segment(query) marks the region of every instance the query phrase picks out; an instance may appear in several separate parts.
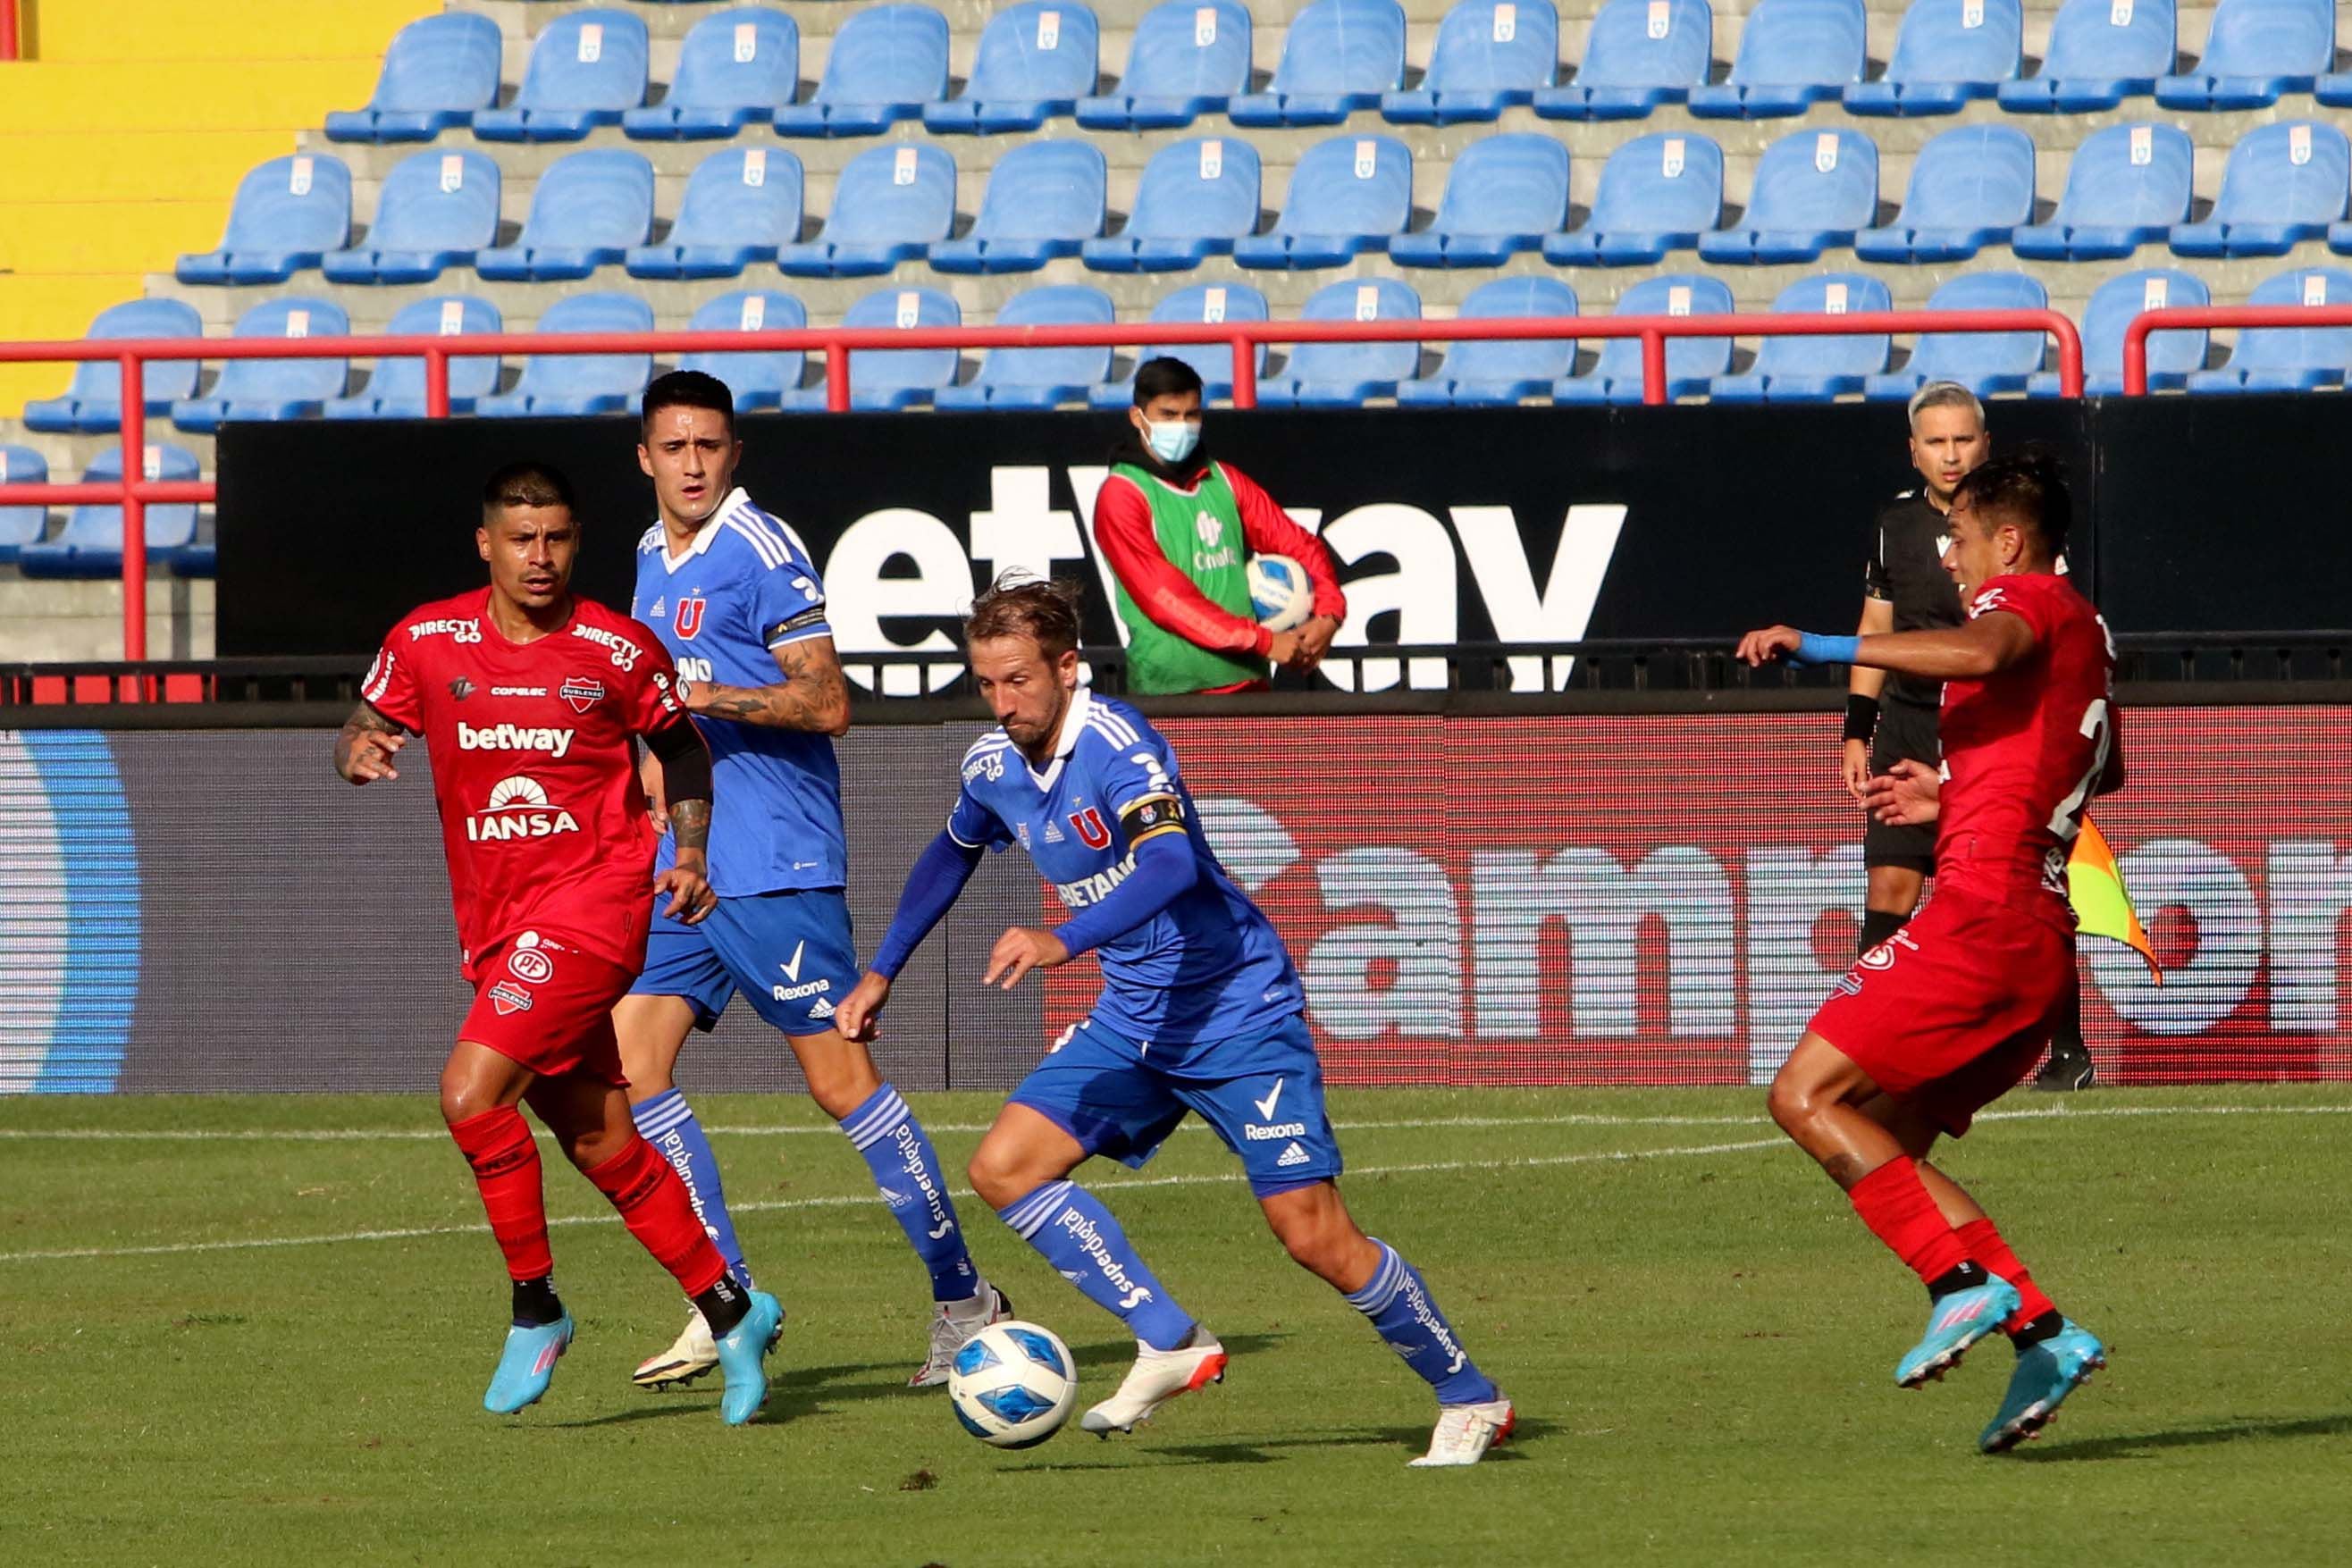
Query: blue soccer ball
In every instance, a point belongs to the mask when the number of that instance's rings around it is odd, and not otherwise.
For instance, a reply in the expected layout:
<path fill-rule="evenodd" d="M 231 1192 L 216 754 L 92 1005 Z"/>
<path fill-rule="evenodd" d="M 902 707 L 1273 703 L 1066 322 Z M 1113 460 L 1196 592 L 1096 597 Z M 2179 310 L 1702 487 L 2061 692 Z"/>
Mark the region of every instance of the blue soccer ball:
<path fill-rule="evenodd" d="M 1295 559 L 1279 555 L 1259 555 L 1251 559 L 1246 571 L 1255 620 L 1269 630 L 1277 632 L 1294 630 L 1310 618 L 1313 606 L 1313 585 L 1304 567 Z"/>
<path fill-rule="evenodd" d="M 1061 1428 L 1074 1408 L 1076 1393 L 1075 1364 L 1065 1343 L 1051 1331 L 1033 1323 L 1014 1321 L 991 1324 L 964 1344 L 954 1360 L 949 1384 L 950 1404 L 961 1427 L 983 1442 L 1003 1448 L 1025 1448 L 1045 1441 Z"/>

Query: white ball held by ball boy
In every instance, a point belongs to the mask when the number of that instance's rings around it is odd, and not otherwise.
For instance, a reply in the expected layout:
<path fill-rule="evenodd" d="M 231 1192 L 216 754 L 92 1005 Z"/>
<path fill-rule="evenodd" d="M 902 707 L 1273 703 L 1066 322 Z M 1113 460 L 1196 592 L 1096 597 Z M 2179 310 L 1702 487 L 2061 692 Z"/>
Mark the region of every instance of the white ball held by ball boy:
<path fill-rule="evenodd" d="M 1297 559 L 1286 556 L 1267 554 L 1252 557 L 1246 573 L 1255 614 L 1259 623 L 1274 632 L 1290 632 L 1304 624 L 1313 613 L 1314 590 L 1307 570 Z"/>

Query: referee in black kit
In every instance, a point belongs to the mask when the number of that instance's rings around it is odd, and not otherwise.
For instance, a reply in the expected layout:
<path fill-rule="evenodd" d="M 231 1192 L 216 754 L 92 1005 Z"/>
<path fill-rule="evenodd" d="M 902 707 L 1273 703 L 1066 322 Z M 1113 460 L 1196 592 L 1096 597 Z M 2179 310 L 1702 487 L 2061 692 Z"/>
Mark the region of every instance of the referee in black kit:
<path fill-rule="evenodd" d="M 1967 388 L 1949 381 L 1923 386 L 1909 402 L 1909 458 L 1924 483 L 1889 501 L 1876 518 L 1859 630 L 1864 634 L 1956 626 L 1965 618 L 1953 581 L 1942 568 L 1950 501 L 1959 481 L 1990 456 L 1990 442 L 1982 405 Z M 1851 668 L 1843 747 L 1842 779 L 1857 804 L 1863 800 L 1868 778 L 1907 758 L 1933 767 L 1939 763 L 1938 724 L 1942 691 L 1939 682 L 1855 665 Z M 1865 952 L 1887 940 L 1911 918 L 1935 866 L 1936 830 L 1932 825 L 1895 826 L 1869 819 L 1865 829 L 1866 904 L 1858 946 Z M 2070 1010 L 2035 1085 L 2048 1090 L 2090 1087 L 2095 1071 L 2081 1036 L 2078 1008 Z"/>

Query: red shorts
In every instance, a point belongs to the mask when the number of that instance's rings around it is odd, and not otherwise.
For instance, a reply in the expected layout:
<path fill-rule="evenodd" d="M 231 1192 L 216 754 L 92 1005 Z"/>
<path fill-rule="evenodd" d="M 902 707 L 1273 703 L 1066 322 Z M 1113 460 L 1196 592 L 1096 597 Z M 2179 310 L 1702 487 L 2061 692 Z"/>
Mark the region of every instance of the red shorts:
<path fill-rule="evenodd" d="M 459 1030 L 459 1039 L 482 1044 L 545 1077 L 580 1070 L 617 1086 L 625 1086 L 611 1012 L 635 979 L 633 972 L 541 934 L 527 932 L 483 955 L 476 969 L 480 977 L 476 998 Z"/>
<path fill-rule="evenodd" d="M 1936 892 L 1919 915 L 1886 942 L 1860 956 L 1808 1026 L 1865 1070 L 1882 1091 L 1920 1101 L 1952 1136 L 1965 1132 L 1974 1113 L 2022 1080 L 2048 1044 L 2076 977 L 2072 935 L 2017 909 L 1952 890 Z"/>

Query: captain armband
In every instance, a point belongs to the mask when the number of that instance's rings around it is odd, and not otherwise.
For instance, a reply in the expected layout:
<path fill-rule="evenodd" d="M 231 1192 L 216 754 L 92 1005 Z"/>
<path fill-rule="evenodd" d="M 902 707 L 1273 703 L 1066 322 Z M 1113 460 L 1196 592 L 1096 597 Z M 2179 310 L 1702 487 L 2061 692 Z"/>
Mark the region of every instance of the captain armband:
<path fill-rule="evenodd" d="M 1132 802 L 1120 811 L 1119 818 L 1125 841 L 1130 849 L 1147 838 L 1170 831 L 1182 831 L 1184 810 L 1181 798 L 1172 794 L 1152 794 Z"/>

